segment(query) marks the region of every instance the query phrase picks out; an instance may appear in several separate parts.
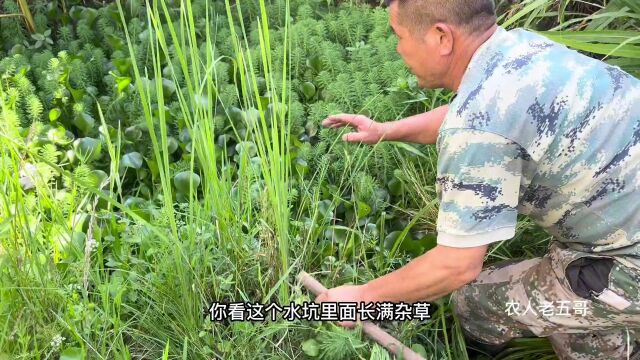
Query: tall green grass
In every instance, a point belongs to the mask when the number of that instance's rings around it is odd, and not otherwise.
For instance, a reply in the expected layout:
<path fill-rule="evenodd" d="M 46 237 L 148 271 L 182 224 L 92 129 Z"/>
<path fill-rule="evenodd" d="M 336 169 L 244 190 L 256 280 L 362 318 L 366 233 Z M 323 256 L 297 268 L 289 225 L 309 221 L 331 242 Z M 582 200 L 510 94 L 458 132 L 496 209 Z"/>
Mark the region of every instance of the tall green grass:
<path fill-rule="evenodd" d="M 636 76 L 640 75 L 640 7 L 636 0 L 614 0 L 606 2 L 602 5 L 598 2 L 584 2 L 565 0 L 526 0 L 504 13 L 499 19 L 499 23 L 506 28 L 521 27 L 539 31 L 540 34 L 574 49 L 579 50 L 600 58 L 613 65 L 617 65 Z M 585 6 L 598 7 L 597 11 L 591 13 L 579 12 L 580 8 Z M 552 25 L 546 25 L 547 29 L 539 29 L 539 23 L 543 21 Z"/>

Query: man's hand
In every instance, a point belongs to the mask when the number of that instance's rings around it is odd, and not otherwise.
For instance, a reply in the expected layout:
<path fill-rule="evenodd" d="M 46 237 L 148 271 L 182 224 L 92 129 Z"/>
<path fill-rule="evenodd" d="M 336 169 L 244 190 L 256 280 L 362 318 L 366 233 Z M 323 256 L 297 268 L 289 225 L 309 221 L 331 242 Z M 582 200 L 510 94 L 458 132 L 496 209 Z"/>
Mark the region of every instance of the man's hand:
<path fill-rule="evenodd" d="M 384 138 L 386 127 L 384 124 L 376 122 L 363 115 L 349 114 L 341 114 L 330 116 L 322 122 L 323 127 L 336 128 L 347 126 L 353 127 L 356 131 L 343 135 L 343 140 L 349 142 L 359 142 L 372 145 L 377 143 Z"/>
<path fill-rule="evenodd" d="M 366 294 L 365 285 L 345 285 L 329 289 L 316 297 L 315 302 L 319 304 L 323 302 L 353 302 L 358 304 L 361 302 L 365 302 Z M 337 323 L 344 327 L 351 328 L 355 327 L 357 323 L 352 321 L 343 321 Z"/>

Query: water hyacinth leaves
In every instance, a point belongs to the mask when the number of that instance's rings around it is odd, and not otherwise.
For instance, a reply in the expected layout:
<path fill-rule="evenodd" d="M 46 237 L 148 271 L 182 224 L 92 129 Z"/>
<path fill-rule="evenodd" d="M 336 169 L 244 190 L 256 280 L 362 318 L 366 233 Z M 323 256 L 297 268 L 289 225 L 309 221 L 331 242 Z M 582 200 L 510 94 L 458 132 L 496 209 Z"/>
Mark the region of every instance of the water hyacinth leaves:
<path fill-rule="evenodd" d="M 254 142 L 248 141 L 244 141 L 237 144 L 236 143 L 235 149 L 239 156 L 240 155 L 245 155 L 250 158 L 252 158 L 256 156 L 258 152 L 258 150 Z"/>
<path fill-rule="evenodd" d="M 47 128 L 46 132 L 46 136 L 49 141 L 55 144 L 65 146 L 71 143 L 74 139 L 74 135 L 63 127 L 59 126 L 57 127 L 51 127 Z"/>
<path fill-rule="evenodd" d="M 307 66 L 312 69 L 313 69 L 315 73 L 319 73 L 323 70 L 323 66 L 321 58 L 318 54 L 314 56 L 307 59 Z"/>
<path fill-rule="evenodd" d="M 294 161 L 294 166 L 298 174 L 302 179 L 309 171 L 309 166 L 307 161 L 302 158 L 298 157 L 296 157 Z"/>
<path fill-rule="evenodd" d="M 265 112 L 265 119 L 267 120 L 268 124 L 272 124 L 275 119 L 276 116 L 281 116 L 288 111 L 287 106 L 279 103 L 269 103 Z"/>
<path fill-rule="evenodd" d="M 138 197 L 130 196 L 125 201 L 123 205 L 135 214 L 147 221 L 149 221 L 151 216 L 149 209 L 149 205 L 147 201 L 143 199 Z"/>
<path fill-rule="evenodd" d="M 62 113 L 61 109 L 56 107 L 56 108 L 51 109 L 49 112 L 49 120 L 53 122 L 54 121 L 55 121 L 60 117 Z"/>
<path fill-rule="evenodd" d="M 397 249 L 414 257 L 420 256 L 432 248 L 436 246 L 436 235 L 431 233 L 419 234 L 421 233 L 414 234 L 408 233 L 403 237 L 403 231 L 393 231 L 386 236 L 384 240 L 384 247 L 389 250 Z M 418 237 L 417 239 L 413 237 Z"/>
<path fill-rule="evenodd" d="M 259 124 L 260 120 L 260 111 L 253 107 L 244 110 L 231 106 L 227 111 L 229 121 L 233 127 L 237 129 L 240 136 L 240 138 L 244 138 L 248 135 L 247 131 L 255 128 L 255 126 Z M 267 116 L 265 113 L 265 117 Z"/>
<path fill-rule="evenodd" d="M 323 219 L 327 220 L 333 217 L 334 206 L 333 205 L 332 201 L 328 200 L 323 200 L 318 202 L 317 208 L 318 214 L 321 219 Z"/>
<path fill-rule="evenodd" d="M 256 109 L 252 107 L 244 111 L 243 112 L 243 121 L 244 127 L 247 129 L 251 129 L 255 127 L 258 123 L 260 119 L 260 112 Z"/>
<path fill-rule="evenodd" d="M 194 192 L 199 186 L 201 181 L 200 176 L 190 171 L 184 171 L 175 175 L 174 180 L 174 184 L 177 190 L 181 193 L 187 195 L 192 188 Z"/>
<path fill-rule="evenodd" d="M 179 145 L 178 141 L 173 137 L 168 137 L 167 140 L 167 148 L 168 154 L 173 154 L 178 149 Z"/>
<path fill-rule="evenodd" d="M 95 119 L 90 115 L 84 112 L 81 113 L 74 117 L 73 122 L 73 123 L 82 133 L 86 135 L 90 133 L 90 131 L 94 128 L 95 124 Z"/>
<path fill-rule="evenodd" d="M 113 126 L 106 124 L 104 124 L 99 126 L 98 130 L 100 138 L 102 142 L 107 143 L 109 142 L 109 139 L 114 139 L 119 137 L 119 133 L 117 129 L 116 130 Z"/>
<path fill-rule="evenodd" d="M 307 340 L 302 343 L 302 349 L 305 354 L 310 357 L 317 357 L 320 353 L 318 341 L 312 338 Z"/>
<path fill-rule="evenodd" d="M 357 201 L 356 204 L 356 214 L 358 218 L 363 218 L 371 214 L 372 210 L 371 206 L 370 206 L 366 203 L 361 201 Z"/>
<path fill-rule="evenodd" d="M 108 181 L 109 177 L 107 173 L 101 170 L 93 170 L 92 173 L 92 184 L 95 188 L 100 189 L 104 187 L 108 184 Z"/>
<path fill-rule="evenodd" d="M 126 128 L 124 132 L 125 138 L 125 139 L 131 142 L 135 142 L 139 141 L 142 137 L 142 130 L 137 126 L 133 126 Z"/>
<path fill-rule="evenodd" d="M 115 79 L 118 92 L 119 93 L 121 93 L 125 91 L 130 87 L 132 80 L 130 77 L 122 77 L 116 76 Z"/>
<path fill-rule="evenodd" d="M 342 226 L 328 226 L 324 233 L 325 238 L 333 242 L 342 243 L 346 241 L 349 234 L 350 228 Z"/>
<path fill-rule="evenodd" d="M 176 86 L 174 82 L 170 80 L 163 78 L 162 81 L 162 87 L 164 96 L 168 99 L 169 98 L 176 92 Z M 208 102 L 205 104 L 204 105 L 208 105 Z"/>
<path fill-rule="evenodd" d="M 301 88 L 302 92 L 307 100 L 311 99 L 315 96 L 316 92 L 316 87 L 313 83 L 309 82 L 305 82 L 302 86 Z"/>
<path fill-rule="evenodd" d="M 398 178 L 394 177 L 388 182 L 387 186 L 391 195 L 396 196 L 401 195 L 403 190 L 403 184 Z"/>
<path fill-rule="evenodd" d="M 237 125 L 242 123 L 244 119 L 243 116 L 243 111 L 240 109 L 236 107 L 232 106 L 233 107 L 230 107 L 227 113 L 229 117 L 229 118 L 233 124 Z"/>
<path fill-rule="evenodd" d="M 102 144 L 100 140 L 92 138 L 84 137 L 86 138 L 80 138 L 75 141 L 73 145 L 74 149 L 74 154 L 78 159 L 84 163 L 89 163 L 100 158 L 102 149 Z"/>
<path fill-rule="evenodd" d="M 74 347 L 70 347 L 72 348 L 67 348 L 63 350 L 60 354 L 60 360 L 83 360 L 84 356 L 83 352 L 80 348 Z"/>
<path fill-rule="evenodd" d="M 132 153 L 128 153 L 123 156 L 120 163 L 121 169 L 128 168 L 139 169 L 142 167 L 143 163 L 143 157 L 140 153 L 136 152 L 130 152 Z"/>

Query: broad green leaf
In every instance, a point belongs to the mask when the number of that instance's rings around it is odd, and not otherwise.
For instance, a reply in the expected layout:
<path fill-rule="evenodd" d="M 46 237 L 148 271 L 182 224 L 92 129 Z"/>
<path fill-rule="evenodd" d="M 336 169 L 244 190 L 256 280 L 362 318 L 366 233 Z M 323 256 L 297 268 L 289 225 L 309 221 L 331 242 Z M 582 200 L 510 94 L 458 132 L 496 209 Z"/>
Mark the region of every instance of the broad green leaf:
<path fill-rule="evenodd" d="M 21 44 L 15 44 L 10 51 L 10 55 L 23 54 L 26 50 L 25 46 Z"/>
<path fill-rule="evenodd" d="M 243 112 L 243 124 L 244 122 L 246 128 L 248 129 L 252 129 L 260 120 L 260 113 L 257 109 L 253 108 L 249 108 Z"/>
<path fill-rule="evenodd" d="M 236 107 L 232 107 L 228 110 L 228 114 L 230 119 L 233 123 L 234 125 L 238 125 L 241 124 L 244 119 L 243 111 Z"/>
<path fill-rule="evenodd" d="M 95 125 L 95 121 L 93 117 L 88 114 L 84 112 L 75 117 L 73 122 L 75 126 L 81 130 L 85 135 L 89 133 L 94 127 Z"/>
<path fill-rule="evenodd" d="M 70 149 L 66 151 L 66 156 L 69 163 L 73 164 L 75 163 L 77 159 L 76 152 L 73 150 Z"/>
<path fill-rule="evenodd" d="M 124 134 L 126 139 L 132 142 L 135 142 L 140 140 L 142 136 L 142 132 L 139 127 L 135 126 L 132 126 L 125 129 Z"/>
<path fill-rule="evenodd" d="M 173 137 L 168 137 L 167 140 L 167 150 L 169 154 L 173 154 L 178 148 L 179 146 L 178 141 Z"/>
<path fill-rule="evenodd" d="M 164 93 L 165 98 L 169 98 L 170 97 L 174 94 L 176 90 L 176 86 L 174 82 L 168 79 L 163 78 L 162 81 L 163 95 Z"/>
<path fill-rule="evenodd" d="M 308 121 L 305 125 L 306 134 L 310 137 L 311 137 L 315 136 L 318 132 L 318 124 L 312 121 Z"/>
<path fill-rule="evenodd" d="M 369 205 L 361 201 L 357 201 L 356 203 L 356 207 L 357 211 L 356 211 L 358 218 L 363 218 L 367 216 L 371 213 L 372 209 Z"/>
<path fill-rule="evenodd" d="M 307 59 L 307 66 L 313 69 L 316 73 L 320 73 L 323 69 L 323 65 L 320 56 L 317 55 Z"/>
<path fill-rule="evenodd" d="M 116 36 L 112 34 L 106 34 L 105 37 L 109 46 L 115 50 L 120 50 L 124 47 L 124 43 L 122 39 L 118 36 Z"/>
<path fill-rule="evenodd" d="M 84 358 L 84 354 L 83 354 L 81 349 L 79 348 L 73 347 L 71 348 L 67 348 L 60 353 L 60 357 L 59 360 L 83 360 Z"/>
<path fill-rule="evenodd" d="M 296 157 L 294 164 L 295 167 L 300 176 L 303 176 L 308 172 L 309 168 L 307 161 L 299 157 Z"/>
<path fill-rule="evenodd" d="M 306 100 L 313 98 L 316 93 L 316 88 L 314 84 L 310 82 L 305 82 L 302 86 L 302 91 L 305 96 L 308 99 Z"/>
<path fill-rule="evenodd" d="M 131 68 L 131 62 L 129 58 L 119 58 L 112 60 L 112 61 L 119 73 L 123 74 L 127 74 L 129 71 L 130 66 Z"/>
<path fill-rule="evenodd" d="M 304 353 L 308 356 L 313 357 L 317 357 L 319 354 L 319 346 L 318 342 L 314 339 L 308 339 L 302 343 L 302 349 Z"/>
<path fill-rule="evenodd" d="M 329 226 L 325 231 L 325 237 L 329 240 L 333 241 L 334 242 L 343 243 L 346 241 L 350 229 L 342 226 Z"/>
<path fill-rule="evenodd" d="M 387 186 L 391 195 L 397 196 L 401 194 L 402 194 L 402 182 L 396 178 L 394 177 L 388 182 Z"/>
<path fill-rule="evenodd" d="M 137 197 L 130 196 L 124 201 L 124 206 L 139 216 L 148 221 L 151 217 L 147 208 L 147 201 L 141 198 Z"/>
<path fill-rule="evenodd" d="M 384 246 L 387 250 L 391 250 L 398 239 L 400 237 L 401 231 L 393 231 L 386 236 L 384 240 Z"/>
<path fill-rule="evenodd" d="M 257 77 L 256 80 L 257 86 L 259 93 L 259 94 L 263 94 L 266 90 L 267 86 L 266 81 L 263 77 Z"/>
<path fill-rule="evenodd" d="M 56 144 L 62 145 L 66 145 L 70 143 L 73 139 L 68 137 L 68 132 L 61 126 L 57 126 L 59 127 L 54 127 L 48 130 L 47 133 L 47 139 Z"/>
<path fill-rule="evenodd" d="M 174 178 L 174 184 L 177 190 L 185 194 L 189 194 L 190 188 L 197 189 L 201 181 L 200 176 L 190 171 L 184 171 L 177 174 Z"/>
<path fill-rule="evenodd" d="M 242 155 L 245 154 L 250 158 L 256 156 L 258 152 L 257 146 L 252 142 L 250 141 L 245 141 L 238 143 L 235 148 L 238 153 Z"/>
<path fill-rule="evenodd" d="M 209 106 L 209 101 L 208 97 L 204 94 L 197 94 L 194 96 L 194 100 L 195 104 L 204 109 L 207 109 Z"/>
<path fill-rule="evenodd" d="M 421 355 L 426 359 L 427 358 L 429 358 L 429 355 L 428 355 L 426 350 L 422 344 L 416 343 L 411 346 L 411 348 L 412 350 Z"/>
<path fill-rule="evenodd" d="M 321 216 L 325 218 L 330 217 L 333 210 L 332 202 L 329 200 L 323 200 L 318 202 L 318 211 Z"/>
<path fill-rule="evenodd" d="M 124 92 L 129 86 L 131 84 L 132 80 L 130 77 L 116 77 L 116 81 L 119 94 L 120 93 Z"/>
<path fill-rule="evenodd" d="M 99 158 L 101 154 L 102 143 L 97 139 L 85 137 L 86 138 L 80 138 L 74 141 L 74 150 L 75 154 L 80 160 L 84 162 L 89 163 Z"/>
<path fill-rule="evenodd" d="M 52 108 L 49 113 L 49 117 L 50 121 L 56 121 L 61 115 L 62 111 L 58 108 Z"/>
<path fill-rule="evenodd" d="M 183 128 L 178 137 L 180 142 L 184 144 L 186 144 L 190 142 L 191 140 L 191 136 L 189 132 L 188 128 Z"/>
<path fill-rule="evenodd" d="M 101 188 L 108 178 L 108 174 L 101 170 L 93 170 L 94 183 L 93 185 L 97 188 Z"/>
<path fill-rule="evenodd" d="M 137 169 L 141 169 L 143 162 L 143 158 L 141 154 L 137 152 L 132 152 L 124 155 L 121 160 L 121 166 L 126 167 Z"/>

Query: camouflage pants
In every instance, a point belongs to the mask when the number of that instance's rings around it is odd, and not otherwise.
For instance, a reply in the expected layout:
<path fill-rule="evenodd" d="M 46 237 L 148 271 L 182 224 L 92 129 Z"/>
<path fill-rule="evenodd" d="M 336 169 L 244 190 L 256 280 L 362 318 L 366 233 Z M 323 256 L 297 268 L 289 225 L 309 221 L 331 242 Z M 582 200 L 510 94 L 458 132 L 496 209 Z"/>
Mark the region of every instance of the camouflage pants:
<path fill-rule="evenodd" d="M 454 292 L 452 298 L 454 309 L 466 333 L 481 342 L 488 344 L 502 344 L 513 338 L 534 336 L 548 337 L 559 359 L 627 359 L 635 347 L 636 334 L 640 334 L 640 269 L 625 266 L 616 260 L 606 280 L 608 284 L 603 296 L 584 298 L 577 295 L 566 277 L 567 266 L 575 260 L 592 254 L 582 253 L 567 249 L 556 241 L 552 241 L 548 253 L 543 257 L 512 263 L 497 264 L 486 268 L 477 279 Z"/>

